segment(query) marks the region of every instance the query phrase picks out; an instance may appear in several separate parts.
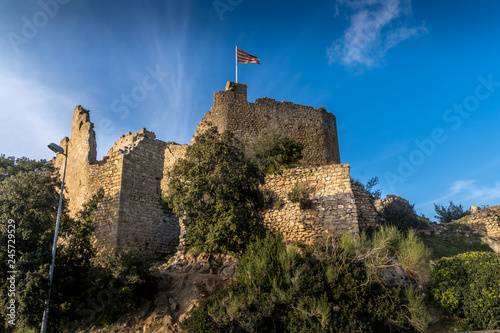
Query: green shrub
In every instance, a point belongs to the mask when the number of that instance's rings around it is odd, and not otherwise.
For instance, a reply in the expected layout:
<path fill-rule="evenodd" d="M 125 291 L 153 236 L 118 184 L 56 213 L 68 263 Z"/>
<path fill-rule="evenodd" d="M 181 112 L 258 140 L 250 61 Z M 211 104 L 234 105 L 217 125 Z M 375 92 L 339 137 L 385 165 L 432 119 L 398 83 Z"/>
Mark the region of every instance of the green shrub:
<path fill-rule="evenodd" d="M 312 205 L 312 201 L 309 197 L 309 191 L 305 183 L 297 183 L 291 190 L 287 195 L 288 200 L 292 202 L 299 203 L 299 207 L 302 209 L 310 209 Z"/>
<path fill-rule="evenodd" d="M 442 258 L 433 266 L 429 286 L 431 292 L 435 300 L 459 320 L 465 329 L 487 329 L 500 328 L 500 255 L 494 253 L 478 252 L 468 252 L 449 258 Z"/>
<path fill-rule="evenodd" d="M 429 220 L 422 216 L 417 215 L 413 205 L 410 204 L 407 200 L 394 196 L 390 202 L 386 205 L 383 208 L 380 212 L 380 215 L 386 224 L 395 226 L 404 231 L 405 231 L 411 228 L 416 229 L 425 229 L 429 228 Z M 387 199 L 391 198 L 389 195 Z"/>
<path fill-rule="evenodd" d="M 109 324 L 115 321 L 118 316 L 128 312 L 138 305 L 141 301 L 151 298 L 155 291 L 152 279 L 148 272 L 148 264 L 143 252 L 141 255 L 131 250 L 123 248 L 121 249 L 105 250 L 95 257 L 92 269 L 89 274 L 89 278 L 92 282 L 87 293 L 90 299 L 95 297 L 99 303 L 97 308 L 92 308 L 93 311 L 87 319 L 90 324 Z M 99 299 L 100 294 L 104 296 Z M 86 306 L 91 307 L 91 303 Z"/>
<path fill-rule="evenodd" d="M 279 199 L 275 201 L 274 205 L 274 209 L 279 210 L 285 205 L 285 201 L 283 199 L 279 198 Z"/>
<path fill-rule="evenodd" d="M 364 231 L 358 236 L 354 234 L 345 234 L 341 237 L 340 246 L 347 252 L 354 255 L 363 261 L 369 274 L 369 276 L 376 280 L 380 280 L 389 266 L 398 266 L 402 268 L 410 281 L 427 282 L 430 269 L 429 264 L 430 252 L 411 229 L 406 233 L 402 232 L 394 226 L 383 226 L 369 235 Z"/>
<path fill-rule="evenodd" d="M 269 127 L 265 129 L 250 142 L 245 148 L 245 153 L 252 162 L 256 165 L 266 174 L 278 174 L 282 169 L 291 167 L 297 165 L 303 156 L 302 151 L 304 147 L 302 143 L 290 139 L 282 129 L 275 127 Z"/>
<path fill-rule="evenodd" d="M 400 241 L 397 250 L 397 257 L 399 263 L 405 271 L 407 275 L 416 280 L 421 281 L 427 281 L 430 271 L 430 266 L 429 262 L 430 258 L 430 250 L 418 238 L 415 234 L 414 230 L 410 229 Z"/>
<path fill-rule="evenodd" d="M 372 203 L 377 199 L 380 199 L 382 192 L 381 188 L 376 190 L 373 188 L 379 184 L 379 178 L 377 177 L 373 177 L 368 180 L 368 182 L 364 186 L 365 190 L 368 195 L 369 199 Z"/>
<path fill-rule="evenodd" d="M 337 245 L 336 241 L 326 241 L 304 249 L 285 244 L 279 235 L 268 234 L 266 238 L 251 243 L 237 265 L 233 285 L 206 300 L 181 323 L 181 327 L 188 332 L 383 332 L 398 329 L 423 329 L 428 321 L 420 294 L 408 292 L 403 288 L 391 287 L 369 278 L 365 265 L 355 255 L 345 251 Z"/>
<path fill-rule="evenodd" d="M 464 211 L 462 204 L 456 205 L 451 201 L 448 207 L 441 205 L 434 204 L 436 213 L 435 219 L 436 217 L 440 223 L 447 223 L 456 220 L 458 220 L 466 215 L 470 214 L 470 211 Z"/>
<path fill-rule="evenodd" d="M 268 189 L 264 189 L 260 192 L 262 192 L 263 202 L 263 209 L 269 209 L 273 207 L 275 202 L 275 196 L 274 192 Z"/>
<path fill-rule="evenodd" d="M 177 161 L 169 174 L 168 194 L 166 198 L 168 205 L 179 218 L 185 218 L 186 231 L 185 238 L 187 247 L 199 247 L 208 252 L 241 252 L 251 240 L 264 235 L 264 230 L 260 212 L 263 203 L 262 194 L 259 187 L 264 181 L 264 175 L 257 166 L 250 162 L 239 147 L 239 142 L 231 132 L 218 133 L 217 128 L 213 127 L 195 137 L 195 142 L 187 149 L 185 157 Z"/>

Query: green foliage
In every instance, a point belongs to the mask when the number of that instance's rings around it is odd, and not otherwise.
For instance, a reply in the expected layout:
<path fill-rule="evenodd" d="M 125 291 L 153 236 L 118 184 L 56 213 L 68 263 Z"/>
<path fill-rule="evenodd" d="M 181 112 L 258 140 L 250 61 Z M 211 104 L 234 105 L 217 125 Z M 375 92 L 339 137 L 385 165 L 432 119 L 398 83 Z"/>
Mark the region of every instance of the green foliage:
<path fill-rule="evenodd" d="M 371 202 L 373 202 L 377 199 L 380 199 L 382 192 L 381 188 L 376 190 L 373 188 L 379 184 L 379 178 L 377 177 L 373 177 L 368 180 L 368 181 L 365 186 L 364 185 L 365 190 L 369 196 Z"/>
<path fill-rule="evenodd" d="M 89 278 L 91 284 L 87 294 L 87 299 L 90 297 L 96 298 L 99 303 L 97 308 L 88 303 L 87 306 L 94 310 L 87 319 L 91 324 L 109 324 L 115 321 L 119 315 L 124 314 L 133 309 L 143 300 L 151 299 L 155 291 L 154 284 L 151 277 L 148 272 L 149 268 L 148 263 L 143 252 L 141 255 L 129 249 L 123 248 L 103 251 L 94 258 L 92 268 Z M 99 299 L 100 294 L 104 295 Z"/>
<path fill-rule="evenodd" d="M 464 211 L 464 210 L 461 204 L 457 205 L 453 204 L 452 200 L 450 203 L 448 207 L 441 205 L 434 204 L 436 213 L 435 219 L 436 217 L 440 223 L 447 223 L 456 220 L 458 220 L 469 213 L 468 211 Z"/>
<path fill-rule="evenodd" d="M 364 262 L 370 278 L 374 280 L 381 280 L 388 268 L 399 266 L 410 281 L 423 282 L 427 281 L 430 269 L 429 264 L 430 252 L 420 240 L 416 236 L 413 230 L 404 233 L 394 226 L 382 226 L 379 230 L 375 231 L 369 236 L 364 230 L 359 237 L 353 234 L 345 234 L 341 237 L 340 246 L 347 252 L 355 256 Z"/>
<path fill-rule="evenodd" d="M 276 174 L 282 169 L 296 165 L 303 158 L 302 151 L 304 147 L 302 143 L 290 140 L 284 131 L 276 127 L 269 127 L 264 130 L 245 147 L 245 152 L 249 159 L 262 170 L 265 174 Z"/>
<path fill-rule="evenodd" d="M 32 171 L 38 173 L 42 173 L 46 172 L 51 173 L 54 171 L 53 167 L 44 160 L 35 161 L 25 157 L 20 158 L 16 158 L 11 156 L 7 158 L 3 153 L 0 157 L 0 182 L 9 177 L 14 176 L 20 173 Z"/>
<path fill-rule="evenodd" d="M 16 277 L 16 303 L 17 325 L 22 326 L 36 326 L 40 324 L 45 300 L 47 296 L 47 285 L 50 259 L 59 198 L 59 194 L 56 190 L 60 185 L 53 168 L 45 161 L 36 161 L 25 158 L 17 159 L 12 157 L 6 158 L 3 154 L 0 158 L 0 218 L 1 222 L 0 231 L 0 253 L 6 264 L 8 237 L 7 223 L 9 219 L 15 220 L 15 268 L 17 272 Z M 0 303 L 3 308 L 9 300 L 7 293 L 7 270 L 0 270 Z M 3 310 L 0 315 L 4 324 L 8 323 Z M 62 224 L 67 223 L 67 217 L 63 213 Z"/>
<path fill-rule="evenodd" d="M 282 209 L 285 204 L 285 201 L 282 199 L 280 198 L 274 202 L 274 209 L 278 210 Z"/>
<path fill-rule="evenodd" d="M 390 201 L 390 203 L 383 207 L 382 212 L 381 210 L 380 215 L 386 224 L 395 226 L 404 231 L 405 231 L 411 228 L 416 229 L 425 229 L 429 228 L 429 220 L 422 216 L 417 215 L 413 205 L 411 205 L 405 200 L 400 199 L 396 197 L 394 200 Z"/>
<path fill-rule="evenodd" d="M 365 264 L 357 258 L 355 254 L 347 252 L 330 240 L 304 249 L 284 243 L 279 235 L 268 234 L 266 238 L 250 244 L 246 252 L 238 262 L 233 285 L 206 300 L 181 323 L 181 327 L 188 332 L 333 332 L 383 332 L 398 329 L 423 329 L 427 322 L 427 315 L 420 296 L 401 288 L 388 286 L 381 282 L 370 279 Z"/>
<path fill-rule="evenodd" d="M 305 183 L 297 183 L 291 190 L 287 195 L 288 200 L 292 202 L 298 202 L 301 209 L 310 209 L 312 205 L 312 201 L 309 197 L 309 191 Z"/>
<path fill-rule="evenodd" d="M 94 249 L 92 245 L 92 234 L 94 230 L 93 220 L 98 203 L 104 195 L 104 191 L 100 189 L 97 194 L 84 204 L 81 211 L 77 215 L 77 219 L 71 220 L 61 228 L 61 236 L 59 240 L 56 260 L 56 264 L 51 299 L 50 320 L 52 326 L 60 326 L 75 319 L 74 313 L 78 311 L 78 305 L 84 301 L 89 295 L 88 292 L 94 282 L 89 276 L 92 269 L 92 259 L 94 256 Z"/>
<path fill-rule="evenodd" d="M 273 207 L 276 200 L 274 192 L 268 189 L 264 189 L 262 190 L 263 204 L 263 209 L 269 209 Z"/>
<path fill-rule="evenodd" d="M 500 329 L 500 255 L 494 253 L 476 252 L 462 253 L 453 258 L 442 258 L 433 266 L 429 286 L 431 292 L 435 300 L 459 320 L 465 329 Z"/>
<path fill-rule="evenodd" d="M 413 279 L 420 281 L 427 281 L 430 270 L 429 264 L 430 256 L 430 250 L 418 238 L 415 234 L 414 230 L 410 229 L 403 238 L 399 240 L 397 251 L 397 258 L 399 263 L 408 275 Z"/>
<path fill-rule="evenodd" d="M 213 127 L 195 138 L 195 142 L 188 148 L 184 159 L 178 160 L 170 173 L 169 189 L 166 200 L 168 204 L 179 218 L 186 218 L 186 246 L 191 247 L 199 247 L 208 252 L 222 252 L 229 251 L 238 252 L 244 249 L 250 240 L 263 235 L 263 227 L 259 211 L 262 207 L 262 195 L 258 186 L 264 182 L 264 176 L 260 170 L 248 160 L 238 146 L 238 142 L 230 132 L 218 133 L 217 128 Z"/>

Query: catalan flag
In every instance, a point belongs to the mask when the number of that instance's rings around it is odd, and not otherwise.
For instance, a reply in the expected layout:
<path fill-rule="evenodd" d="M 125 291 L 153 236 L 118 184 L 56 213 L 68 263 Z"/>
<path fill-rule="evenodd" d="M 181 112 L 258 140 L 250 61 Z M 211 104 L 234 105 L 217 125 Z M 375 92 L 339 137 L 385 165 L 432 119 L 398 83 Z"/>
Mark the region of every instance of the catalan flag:
<path fill-rule="evenodd" d="M 237 63 L 255 63 L 260 64 L 260 59 L 257 57 L 249 54 L 245 52 L 238 48 L 237 49 Z"/>

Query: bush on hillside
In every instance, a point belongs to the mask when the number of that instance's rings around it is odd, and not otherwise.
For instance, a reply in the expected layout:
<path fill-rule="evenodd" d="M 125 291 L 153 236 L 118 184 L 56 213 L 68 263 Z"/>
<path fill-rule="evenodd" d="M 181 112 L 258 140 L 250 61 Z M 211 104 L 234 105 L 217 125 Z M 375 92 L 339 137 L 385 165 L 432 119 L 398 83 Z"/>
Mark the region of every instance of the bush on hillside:
<path fill-rule="evenodd" d="M 354 255 L 342 249 L 336 242 L 331 240 L 303 249 L 284 243 L 280 236 L 268 234 L 266 238 L 253 242 L 238 262 L 233 284 L 226 289 L 206 300 L 181 323 L 181 327 L 189 332 L 321 332 L 378 332 L 399 329 L 415 329 L 422 330 L 427 324 L 427 315 L 420 296 L 416 293 L 405 288 L 391 287 L 381 282 L 370 279 L 365 264 Z"/>
<path fill-rule="evenodd" d="M 442 258 L 433 266 L 429 286 L 432 295 L 437 302 L 459 320 L 465 329 L 471 330 L 476 329 L 500 329 L 500 256 L 494 253 L 480 252 L 468 252 L 449 258 Z"/>
<path fill-rule="evenodd" d="M 417 214 L 414 208 L 414 205 L 409 204 L 409 202 L 405 200 L 395 196 L 395 198 L 385 205 L 379 213 L 385 223 L 386 224 L 395 226 L 404 231 L 411 229 L 425 229 L 429 228 L 430 221 L 424 217 Z"/>
<path fill-rule="evenodd" d="M 115 248 L 115 249 L 103 251 L 94 257 L 92 261 L 92 268 L 89 274 L 90 286 L 87 292 L 87 300 L 95 298 L 98 304 L 96 308 L 94 304 L 85 303 L 86 311 L 86 321 L 91 324 L 109 324 L 114 322 L 119 316 L 128 312 L 135 308 L 142 302 L 153 297 L 155 290 L 153 281 L 149 271 L 147 256 L 143 253 L 140 254 L 127 248 Z"/>
<path fill-rule="evenodd" d="M 464 210 L 461 204 L 455 205 L 451 200 L 448 207 L 441 205 L 434 204 L 436 213 L 435 219 L 436 217 L 440 223 L 448 223 L 453 221 L 458 220 L 464 216 L 469 214 L 469 212 Z"/>
<path fill-rule="evenodd" d="M 388 268 L 397 266 L 401 268 L 410 281 L 419 282 L 427 282 L 430 269 L 429 261 L 430 255 L 430 251 L 418 238 L 412 229 L 404 233 L 394 226 L 383 226 L 378 230 L 368 235 L 364 230 L 359 236 L 349 233 L 342 236 L 340 240 L 340 245 L 345 251 L 354 255 L 364 262 L 370 277 L 376 280 L 382 280 L 384 273 Z"/>

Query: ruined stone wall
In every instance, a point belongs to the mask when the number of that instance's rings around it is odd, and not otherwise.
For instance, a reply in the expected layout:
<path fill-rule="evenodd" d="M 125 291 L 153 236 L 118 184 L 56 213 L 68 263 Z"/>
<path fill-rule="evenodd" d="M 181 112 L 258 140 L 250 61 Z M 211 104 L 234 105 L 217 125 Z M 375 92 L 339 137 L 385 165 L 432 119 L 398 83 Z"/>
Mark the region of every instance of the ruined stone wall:
<path fill-rule="evenodd" d="M 122 175 L 123 171 L 123 157 L 119 150 L 107 156 L 101 161 L 89 166 L 91 176 L 89 186 L 95 190 L 95 194 L 101 187 L 104 191 L 104 195 L 98 204 L 94 220 L 95 225 L 94 238 L 96 248 L 102 248 L 109 247 L 117 243 L 118 238 L 118 223 L 120 203 Z"/>
<path fill-rule="evenodd" d="M 477 230 L 481 230 L 485 232 L 489 236 L 494 237 L 500 239 L 500 206 L 495 206 L 491 207 L 482 209 L 475 213 L 471 215 L 466 216 L 459 220 L 459 222 L 468 224 L 472 229 Z"/>
<path fill-rule="evenodd" d="M 134 137 L 132 146 L 127 146 L 123 153 L 123 169 L 121 185 L 121 193 L 119 214 L 118 243 L 127 246 L 157 253 L 174 252 L 178 244 L 179 232 L 179 226 L 178 219 L 165 211 L 162 207 L 161 198 L 162 194 L 161 183 L 163 176 L 164 159 L 167 143 L 156 139 L 154 133 L 143 130 Z"/>
<path fill-rule="evenodd" d="M 353 191 L 354 196 L 358 213 L 358 219 L 359 227 L 361 230 L 380 227 L 379 217 L 374 205 L 369 199 L 369 197 L 365 190 L 364 186 L 361 183 L 351 180 L 351 187 Z"/>
<path fill-rule="evenodd" d="M 299 105 L 291 102 L 278 102 L 273 99 L 267 98 L 257 99 L 254 104 L 247 101 L 247 85 L 228 82 L 225 91 L 214 92 L 214 104 L 210 111 L 205 114 L 197 129 L 195 135 L 202 133 L 211 125 L 217 126 L 220 131 L 229 130 L 233 132 L 237 138 L 244 142 L 248 142 L 266 128 L 270 126 L 282 129 L 293 139 L 304 144 L 303 161 L 308 165 L 315 166 L 335 163 L 340 164 L 340 157 L 335 116 L 323 109 L 315 109 L 310 106 Z"/>
<path fill-rule="evenodd" d="M 67 150 L 68 158 L 65 185 L 65 194 L 69 202 L 70 215 L 75 217 L 82 205 L 102 188 L 105 195 L 98 205 L 94 221 L 95 225 L 95 244 L 97 248 L 113 247 L 119 244 L 140 250 L 156 253 L 174 252 L 178 244 L 179 234 L 179 223 L 177 218 L 163 210 L 161 201 L 165 164 L 172 165 L 178 157 L 182 155 L 182 151 L 177 148 L 182 146 L 157 140 L 155 134 L 144 129 L 136 133 L 128 133 L 120 137 L 102 161 L 97 161 L 95 135 L 88 111 L 79 106 L 74 110 L 71 135 L 71 139 L 64 138 L 60 145 Z M 58 154 L 53 163 L 63 171 L 64 156 Z M 179 152 L 164 159 L 169 146 L 176 146 L 172 149 Z"/>
<path fill-rule="evenodd" d="M 281 199 L 284 203 L 283 207 L 270 209 L 264 212 L 264 222 L 266 227 L 271 230 L 280 231 L 288 241 L 299 241 L 309 244 L 325 236 L 337 236 L 347 232 L 359 232 L 358 217 L 359 216 L 349 174 L 349 166 L 345 164 L 336 164 L 310 168 L 296 168 L 284 170 L 280 175 L 268 175 L 263 188 L 273 192 L 276 200 Z M 300 209 L 299 203 L 290 202 L 287 197 L 289 193 L 296 184 L 304 184 L 309 191 L 309 196 L 312 201 L 311 209 Z"/>
<path fill-rule="evenodd" d="M 73 218 L 81 208 L 82 204 L 92 197 L 95 192 L 90 179 L 91 176 L 89 166 L 96 162 L 96 142 L 94 129 L 94 125 L 90 122 L 89 111 L 80 106 L 74 108 L 71 130 L 71 140 L 66 137 L 61 140 L 60 145 L 68 155 L 65 184 L 65 191 L 69 200 L 68 205 L 70 214 Z M 54 161 L 54 165 L 62 171 L 64 167 L 64 155 L 58 154 Z"/>
<path fill-rule="evenodd" d="M 184 158 L 187 150 L 188 146 L 187 144 L 182 145 L 172 142 L 167 142 L 164 154 L 163 177 L 161 181 L 161 186 L 163 193 L 167 193 L 168 186 L 168 173 L 172 168 L 175 163 L 178 159 Z"/>

